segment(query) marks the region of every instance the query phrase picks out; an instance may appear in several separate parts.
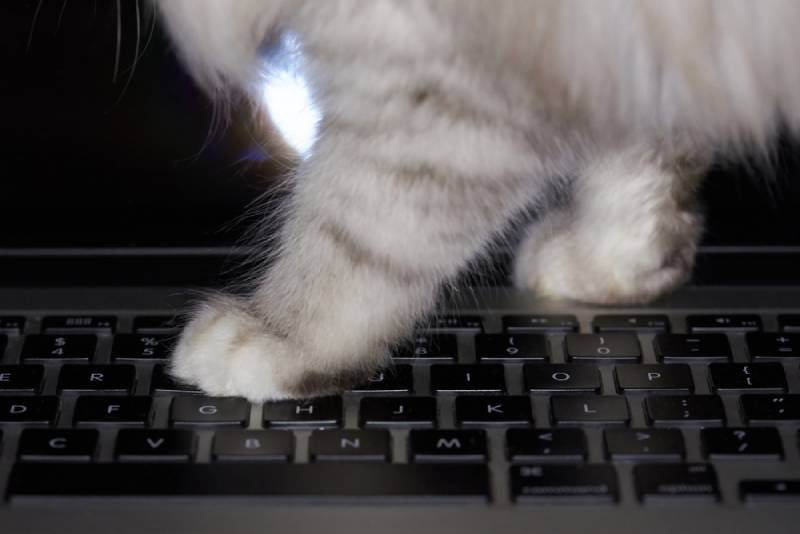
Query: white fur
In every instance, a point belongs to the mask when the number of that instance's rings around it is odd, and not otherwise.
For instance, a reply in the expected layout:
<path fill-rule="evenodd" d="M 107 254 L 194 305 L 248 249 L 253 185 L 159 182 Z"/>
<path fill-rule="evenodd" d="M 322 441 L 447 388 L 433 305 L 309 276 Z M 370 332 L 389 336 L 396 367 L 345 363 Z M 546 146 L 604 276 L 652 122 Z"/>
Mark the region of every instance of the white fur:
<path fill-rule="evenodd" d="M 384 362 L 389 345 L 410 331 L 415 321 L 433 306 L 439 288 L 485 250 L 489 243 L 532 204 L 542 207 L 542 223 L 530 228 L 515 269 L 515 282 L 551 297 L 607 303 L 646 301 L 687 278 L 703 224 L 694 196 L 701 173 L 713 154 L 752 145 L 765 150 L 782 122 L 796 130 L 800 116 L 800 33 L 800 3 L 793 0 L 507 0 L 499 3 L 482 0 L 157 0 L 181 55 L 198 81 L 223 102 L 233 90 L 257 98 L 268 46 L 282 32 L 292 31 L 304 45 L 311 88 L 323 113 L 323 128 L 311 155 L 297 170 L 285 228 L 255 291 L 242 299 L 215 299 L 197 313 L 176 350 L 173 372 L 215 394 L 242 395 L 255 400 L 336 392 Z M 565 183 L 574 175 L 570 204 L 547 214 L 546 192 Z"/>

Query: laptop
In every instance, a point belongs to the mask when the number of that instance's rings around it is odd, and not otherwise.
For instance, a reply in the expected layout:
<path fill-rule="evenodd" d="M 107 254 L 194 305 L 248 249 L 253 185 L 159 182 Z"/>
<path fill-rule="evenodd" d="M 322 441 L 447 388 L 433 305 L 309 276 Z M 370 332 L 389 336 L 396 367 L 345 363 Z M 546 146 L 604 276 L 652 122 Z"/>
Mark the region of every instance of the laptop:
<path fill-rule="evenodd" d="M 501 258 L 496 258 L 498 277 L 453 295 L 407 347 L 395 353 L 395 365 L 341 397 L 252 405 L 241 399 L 208 397 L 164 373 L 183 312 L 201 289 L 235 282 L 249 251 L 241 239 L 251 221 L 244 215 L 279 168 L 256 141 L 242 110 L 227 128 L 209 132 L 214 111 L 178 64 L 159 26 L 135 25 L 136 2 L 11 2 L 0 6 L 2 135 L 0 220 L 0 528 L 4 532 L 588 532 L 796 532 L 800 521 L 800 192 L 798 147 L 782 144 L 768 181 L 752 163 L 721 164 L 704 188 L 709 226 L 692 284 L 648 306 L 607 308 L 538 301 L 505 285 Z"/>

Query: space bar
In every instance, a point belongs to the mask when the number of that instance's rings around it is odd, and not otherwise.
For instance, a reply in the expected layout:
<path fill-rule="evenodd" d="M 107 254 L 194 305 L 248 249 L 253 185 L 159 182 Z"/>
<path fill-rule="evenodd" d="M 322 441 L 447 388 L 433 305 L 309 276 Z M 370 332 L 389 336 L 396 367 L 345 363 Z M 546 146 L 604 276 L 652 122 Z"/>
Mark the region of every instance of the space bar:
<path fill-rule="evenodd" d="M 473 465 L 356 464 L 352 463 L 310 464 L 194 464 L 23 464 L 13 466 L 6 496 L 12 500 L 29 498 L 68 497 L 108 498 L 143 497 L 232 497 L 328 499 L 429 500 L 433 499 L 488 500 L 488 473 L 485 466 Z"/>

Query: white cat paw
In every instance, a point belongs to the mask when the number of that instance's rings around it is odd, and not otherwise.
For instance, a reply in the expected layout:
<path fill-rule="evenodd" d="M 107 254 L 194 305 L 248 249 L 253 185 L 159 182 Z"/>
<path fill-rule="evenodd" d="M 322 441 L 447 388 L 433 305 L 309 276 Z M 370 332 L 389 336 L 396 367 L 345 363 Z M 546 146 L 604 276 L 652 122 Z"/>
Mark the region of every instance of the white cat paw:
<path fill-rule="evenodd" d="M 649 301 L 687 281 L 691 274 L 701 227 L 699 216 L 688 212 L 677 213 L 667 224 L 644 224 L 638 228 L 609 225 L 601 227 L 574 224 L 574 218 L 568 211 L 549 216 L 541 224 L 533 225 L 520 249 L 515 263 L 514 280 L 516 287 L 529 289 L 545 298 L 560 300 L 566 299 L 597 304 L 635 304 Z"/>
<path fill-rule="evenodd" d="M 229 297 L 222 297 L 205 302 L 185 329 L 174 351 L 169 372 L 179 381 L 195 385 L 209 395 L 245 397 L 253 402 L 317 396 L 339 392 L 364 378 L 364 370 L 356 372 L 331 366 L 323 371 L 302 347 L 288 339 L 270 333 L 262 320 L 248 312 L 242 301 Z"/>

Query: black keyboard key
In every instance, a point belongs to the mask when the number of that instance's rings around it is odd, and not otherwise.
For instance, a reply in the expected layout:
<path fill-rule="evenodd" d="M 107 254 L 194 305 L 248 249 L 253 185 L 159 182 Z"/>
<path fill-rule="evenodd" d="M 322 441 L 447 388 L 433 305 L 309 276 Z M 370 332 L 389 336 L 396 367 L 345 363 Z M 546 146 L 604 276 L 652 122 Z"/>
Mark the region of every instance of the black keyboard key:
<path fill-rule="evenodd" d="M 324 397 L 305 400 L 269 402 L 264 404 L 263 411 L 263 422 L 265 426 L 290 428 L 299 427 L 334 427 L 339 425 L 342 419 L 342 399 L 338 397 Z"/>
<path fill-rule="evenodd" d="M 531 424 L 533 419 L 530 399 L 526 396 L 466 396 L 468 397 L 457 397 L 455 418 L 458 425 L 465 426 L 527 426 Z"/>
<path fill-rule="evenodd" d="M 64 365 L 61 369 L 57 390 L 65 392 L 90 392 L 94 391 L 101 392 L 129 393 L 133 390 L 136 379 L 136 371 L 134 366 L 128 365 Z"/>
<path fill-rule="evenodd" d="M 482 361 L 518 361 L 531 360 L 544 361 L 548 359 L 550 354 L 549 344 L 546 336 L 535 334 L 483 334 L 475 336 L 476 355 L 478 359 Z"/>
<path fill-rule="evenodd" d="M 800 357 L 800 334 L 784 333 L 748 333 L 746 337 L 749 355 L 752 360 L 778 360 L 786 358 L 795 358 Z"/>
<path fill-rule="evenodd" d="M 141 426 L 149 425 L 150 417 L 151 398 L 147 397 L 94 396 L 82 396 L 77 399 L 75 407 L 74 419 L 75 425 L 112 424 L 119 424 Z"/>
<path fill-rule="evenodd" d="M 168 315 L 160 316 L 139 316 L 134 319 L 133 331 L 138 334 L 175 334 L 179 331 L 180 327 L 177 322 L 176 317 Z"/>
<path fill-rule="evenodd" d="M 391 357 L 396 361 L 453 361 L 457 359 L 458 348 L 456 336 L 451 334 L 431 334 L 417 333 L 412 342 L 401 345 Z"/>
<path fill-rule="evenodd" d="M 779 327 L 782 332 L 800 332 L 800 314 L 784 314 L 778 316 L 778 321 Z"/>
<path fill-rule="evenodd" d="M 231 430 L 217 432 L 214 437 L 212 452 L 213 460 L 230 462 L 237 461 L 260 461 L 279 462 L 292 461 L 294 454 L 294 436 L 292 432 L 277 430 Z"/>
<path fill-rule="evenodd" d="M 160 430 L 138 429 L 123 429 L 118 432 L 115 448 L 115 456 L 118 461 L 127 462 L 190 462 L 195 455 L 195 437 L 194 432 L 187 430 Z"/>
<path fill-rule="evenodd" d="M 367 428 L 378 427 L 433 427 L 436 425 L 437 409 L 436 399 L 432 397 L 374 397 L 361 399 L 359 413 L 360 426 Z"/>
<path fill-rule="evenodd" d="M 26 336 L 21 355 L 23 360 L 65 360 L 88 361 L 94 357 L 96 345 L 96 337 L 92 335 L 81 334 L 67 335 L 37 335 Z"/>
<path fill-rule="evenodd" d="M 624 425 L 628 423 L 630 416 L 627 403 L 625 397 L 597 396 L 552 396 L 551 401 L 551 409 L 553 420 L 557 425 L 585 425 L 589 424 L 612 425 Z"/>
<path fill-rule="evenodd" d="M 7 493 L 11 500 L 53 497 L 60 500 L 66 497 L 103 498 L 124 497 L 151 498 L 163 501 L 164 497 L 240 497 L 249 499 L 274 497 L 283 500 L 288 497 L 323 500 L 348 498 L 360 504 L 366 499 L 406 502 L 413 498 L 427 505 L 438 500 L 449 503 L 454 500 L 487 501 L 489 493 L 488 469 L 483 465 L 409 464 L 362 465 L 356 464 L 182 464 L 178 463 L 156 464 L 44 464 L 22 463 L 13 467 Z"/>
<path fill-rule="evenodd" d="M 781 422 L 794 423 L 800 422 L 800 395 L 741 395 L 740 400 L 743 417 L 749 424 L 768 423 L 777 423 Z"/>
<path fill-rule="evenodd" d="M 0 423 L 16 423 L 49 424 L 54 422 L 59 412 L 60 405 L 58 397 L 28 397 L 2 396 L 0 399 Z"/>
<path fill-rule="evenodd" d="M 760 428 L 756 427 L 749 428 L 711 428 L 702 430 L 701 435 L 705 455 L 713 460 L 744 458 L 749 459 L 759 458 L 780 460 L 783 456 L 782 441 L 777 429 L 769 427 Z"/>
<path fill-rule="evenodd" d="M 46 334 L 73 334 L 86 333 L 109 334 L 113 333 L 116 327 L 116 318 L 112 316 L 107 316 L 57 316 L 45 317 L 42 322 L 42 332 Z"/>
<path fill-rule="evenodd" d="M 761 330 L 761 319 L 757 315 L 751 314 L 729 314 L 727 315 L 692 315 L 687 318 L 687 328 L 690 333 L 731 332 L 755 332 Z"/>
<path fill-rule="evenodd" d="M 0 358 L 2 358 L 4 354 L 5 350 L 7 346 L 7 336 L 3 334 L 0 334 Z"/>
<path fill-rule="evenodd" d="M 155 365 L 154 367 L 151 383 L 151 393 L 174 394 L 178 394 L 183 393 L 188 394 L 201 393 L 201 390 L 196 386 L 190 384 L 180 383 L 174 380 L 166 371 L 164 365 Z"/>
<path fill-rule="evenodd" d="M 474 315 L 438 315 L 431 320 L 430 324 L 426 324 L 422 326 L 422 330 L 433 332 L 442 332 L 465 333 L 471 332 L 478 333 L 483 331 L 482 317 Z"/>
<path fill-rule="evenodd" d="M 685 499 L 707 501 L 716 501 L 719 497 L 719 492 L 716 474 L 713 466 L 706 464 L 655 464 L 651 465 L 638 465 L 634 467 L 634 478 L 636 490 L 639 500 L 645 502 L 656 502 L 673 501 L 677 499 Z"/>
<path fill-rule="evenodd" d="M 744 480 L 739 483 L 739 492 L 740 498 L 744 501 L 755 503 L 771 503 L 775 502 L 786 503 L 795 503 L 800 502 L 800 479 L 774 479 L 772 480 Z"/>
<path fill-rule="evenodd" d="M 413 380 L 412 365 L 400 364 L 379 371 L 364 383 L 353 388 L 352 391 L 358 393 L 377 393 L 381 394 L 398 393 L 411 393 L 413 390 Z"/>
<path fill-rule="evenodd" d="M 505 388 L 504 367 L 500 364 L 486 364 L 482 365 L 432 365 L 430 371 L 431 390 L 438 393 L 493 392 L 503 392 Z"/>
<path fill-rule="evenodd" d="M 2 365 L 0 368 L 0 392 L 5 393 L 38 393 L 41 388 L 44 374 L 44 370 L 43 366 L 37 365 Z"/>
<path fill-rule="evenodd" d="M 645 412 L 650 423 L 654 425 L 663 425 L 670 426 L 674 425 L 691 424 L 707 426 L 725 424 L 725 410 L 720 398 L 712 395 L 677 396 L 669 395 L 648 397 L 645 401 Z"/>
<path fill-rule="evenodd" d="M 488 458 L 486 433 L 482 430 L 412 430 L 409 435 L 409 452 L 410 460 L 414 462 L 456 462 L 460 463 L 485 462 Z"/>
<path fill-rule="evenodd" d="M 641 350 L 636 336 L 625 334 L 568 334 L 565 339 L 565 351 L 568 359 L 575 361 L 624 361 L 635 362 L 641 360 Z"/>
<path fill-rule="evenodd" d="M 231 397 L 201 397 L 177 397 L 172 400 L 170 411 L 170 421 L 173 426 L 245 426 L 249 423 L 250 415 L 250 403 L 243 398 Z"/>
<path fill-rule="evenodd" d="M 502 317 L 503 328 L 506 333 L 518 333 L 577 332 L 579 329 L 579 324 L 577 318 L 572 315 L 511 315 Z"/>
<path fill-rule="evenodd" d="M 691 393 L 693 389 L 693 383 L 691 371 L 688 365 L 680 364 L 650 364 L 644 365 L 627 364 L 616 366 L 615 371 L 616 382 L 619 391 L 627 393 L 663 391 Z"/>
<path fill-rule="evenodd" d="M 650 332 L 665 333 L 669 331 L 669 321 L 666 315 L 643 315 L 600 315 L 596 316 L 593 322 L 593 330 L 598 333 L 621 332 L 641 333 Z"/>
<path fill-rule="evenodd" d="M 174 336 L 162 335 L 157 335 L 122 334 L 115 336 L 111 354 L 112 360 L 150 360 L 167 359 L 170 355 L 172 345 L 176 338 Z"/>
<path fill-rule="evenodd" d="M 526 429 L 512 428 L 506 432 L 507 454 L 509 460 L 516 463 L 523 462 L 584 462 L 588 453 L 585 435 L 581 429 L 573 428 L 551 429 Z"/>
<path fill-rule="evenodd" d="M 390 460 L 391 448 L 391 437 L 389 432 L 385 430 L 320 430 L 312 433 L 309 439 L 309 456 L 312 461 L 322 462 L 327 461 L 361 461 L 384 462 Z"/>
<path fill-rule="evenodd" d="M 786 391 L 787 385 L 782 363 L 752 363 L 748 364 L 730 363 L 716 363 L 709 366 L 711 384 L 713 389 L 720 392 L 757 390 L 780 393 Z"/>
<path fill-rule="evenodd" d="M 629 461 L 634 460 L 681 462 L 685 455 L 685 447 L 681 431 L 677 429 L 608 429 L 603 432 L 607 456 L 613 460 Z"/>
<path fill-rule="evenodd" d="M 618 500 L 618 483 L 615 470 L 611 465 L 551 464 L 537 465 L 536 464 L 511 466 L 512 498 L 517 502 L 545 502 L 610 503 Z"/>
<path fill-rule="evenodd" d="M 91 461 L 95 453 L 100 433 L 94 429 L 24 429 L 21 435 L 18 448 L 18 458 L 23 461 L 68 461 L 87 462 Z"/>
<path fill-rule="evenodd" d="M 524 366 L 524 374 L 525 388 L 529 391 L 539 393 L 566 393 L 570 392 L 585 393 L 599 392 L 601 388 L 601 379 L 598 369 L 594 366 L 583 364 L 572 365 L 568 364 L 558 364 L 546 365 L 530 364 Z"/>
<path fill-rule="evenodd" d="M 731 357 L 731 350 L 727 338 L 724 334 L 696 334 L 692 335 L 678 334 L 658 334 L 654 340 L 654 349 L 658 359 L 664 361 L 693 361 L 697 360 L 708 361 L 728 361 Z"/>
<path fill-rule="evenodd" d="M 0 334 L 20 335 L 24 332 L 25 318 L 21 316 L 0 316 Z"/>

